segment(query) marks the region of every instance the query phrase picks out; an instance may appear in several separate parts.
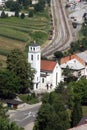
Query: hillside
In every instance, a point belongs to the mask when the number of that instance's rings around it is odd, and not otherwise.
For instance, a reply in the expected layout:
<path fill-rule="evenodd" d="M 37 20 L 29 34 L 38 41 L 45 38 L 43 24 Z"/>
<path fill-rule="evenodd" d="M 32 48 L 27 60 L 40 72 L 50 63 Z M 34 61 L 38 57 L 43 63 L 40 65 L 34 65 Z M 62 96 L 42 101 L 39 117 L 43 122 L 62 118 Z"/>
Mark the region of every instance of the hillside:
<path fill-rule="evenodd" d="M 6 61 L 6 56 L 9 52 L 11 50 L 15 48 L 18 48 L 24 51 L 27 51 L 27 48 L 30 43 L 35 40 L 36 41 L 41 45 L 47 42 L 50 26 L 49 22 L 50 20 L 48 11 L 50 10 L 46 9 L 45 11 L 40 13 L 34 14 L 35 15 L 31 18 L 30 18 L 27 16 L 23 19 L 15 17 L 1 18 L 0 19 L 0 63 L 2 67 L 5 66 L 4 63 L 5 59 Z"/>

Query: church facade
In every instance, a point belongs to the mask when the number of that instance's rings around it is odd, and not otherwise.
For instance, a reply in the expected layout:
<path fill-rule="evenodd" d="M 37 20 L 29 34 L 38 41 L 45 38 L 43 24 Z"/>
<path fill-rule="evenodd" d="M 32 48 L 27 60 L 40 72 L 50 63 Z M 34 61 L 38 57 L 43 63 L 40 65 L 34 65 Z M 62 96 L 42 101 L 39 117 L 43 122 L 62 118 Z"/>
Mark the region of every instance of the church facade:
<path fill-rule="evenodd" d="M 33 83 L 33 90 L 36 91 L 40 90 L 41 91 L 49 91 L 49 92 L 54 90 L 58 84 L 61 80 L 61 69 L 57 61 L 41 60 L 41 51 L 40 46 L 35 43 L 33 43 L 33 44 L 29 46 L 28 58 L 28 62 L 30 63 L 32 68 L 34 68 L 35 72 Z"/>

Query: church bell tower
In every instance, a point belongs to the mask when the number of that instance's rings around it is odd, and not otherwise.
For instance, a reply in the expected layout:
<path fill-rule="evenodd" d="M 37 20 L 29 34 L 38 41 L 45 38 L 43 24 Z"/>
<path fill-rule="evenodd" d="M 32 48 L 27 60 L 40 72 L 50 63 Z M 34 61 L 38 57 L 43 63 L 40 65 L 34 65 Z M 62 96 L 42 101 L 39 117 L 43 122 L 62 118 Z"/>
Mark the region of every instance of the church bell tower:
<path fill-rule="evenodd" d="M 38 46 L 35 42 L 29 46 L 28 58 L 28 62 L 32 65 L 30 66 L 35 69 L 35 71 L 33 83 L 34 85 L 33 86 L 33 90 L 35 90 L 39 89 L 40 79 L 40 68 L 41 56 L 41 52 L 39 44 Z"/>

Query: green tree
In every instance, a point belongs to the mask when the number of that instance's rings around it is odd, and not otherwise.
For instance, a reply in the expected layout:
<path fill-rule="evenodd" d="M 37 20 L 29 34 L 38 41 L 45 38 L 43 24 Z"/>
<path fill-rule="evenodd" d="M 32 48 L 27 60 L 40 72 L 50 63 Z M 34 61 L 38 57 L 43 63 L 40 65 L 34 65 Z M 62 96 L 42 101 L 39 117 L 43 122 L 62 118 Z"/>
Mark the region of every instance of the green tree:
<path fill-rule="evenodd" d="M 17 93 L 18 92 L 20 88 L 20 84 L 19 83 L 20 79 L 14 74 L 16 73 L 6 70 L 0 70 L 0 80 L 1 78 L 0 83 L 0 97 L 8 98 L 12 98 L 11 95 Z"/>
<path fill-rule="evenodd" d="M 19 17 L 19 12 L 17 11 L 15 11 L 15 17 Z"/>
<path fill-rule="evenodd" d="M 6 116 L 7 108 L 3 107 L 2 103 L 0 101 L 0 117 L 4 118 L 8 117 Z"/>
<path fill-rule="evenodd" d="M 74 91 L 75 95 L 79 95 L 79 96 L 81 99 L 81 103 L 83 104 L 87 104 L 87 79 L 83 78 L 77 82 L 75 86 L 74 84 Z"/>
<path fill-rule="evenodd" d="M 63 53 L 60 51 L 56 51 L 54 54 L 55 57 L 59 59 L 63 57 Z"/>
<path fill-rule="evenodd" d="M 53 92 L 49 94 L 45 94 L 44 97 L 46 99 L 41 100 L 43 101 L 43 103 L 38 113 L 38 115 L 37 120 L 35 125 L 34 130 L 57 130 L 57 129 L 61 130 L 65 130 L 69 128 L 69 121 L 68 114 L 65 107 L 64 103 L 62 99 L 62 96 L 61 95 L 54 92 Z"/>
<path fill-rule="evenodd" d="M 67 65 L 65 69 L 64 67 L 63 73 L 64 77 L 64 81 L 66 81 L 66 83 L 73 82 L 71 81 L 76 81 L 77 79 L 78 78 L 73 75 L 73 71 L 74 70 L 70 69 Z"/>
<path fill-rule="evenodd" d="M 57 94 L 61 94 L 61 95 L 63 99 L 63 100 L 66 104 L 66 106 L 68 101 L 67 88 L 67 84 L 66 83 L 61 81 L 57 86 L 55 90 L 55 91 Z"/>
<path fill-rule="evenodd" d="M 29 86 L 31 88 L 33 84 L 34 72 L 34 70 L 32 70 L 30 65 L 27 61 L 25 56 L 19 49 L 15 49 L 11 51 L 11 52 L 7 57 L 7 69 L 13 71 L 20 79 L 20 83 L 21 89 L 20 87 L 20 92 L 25 92 L 26 88 L 27 90 Z"/>
<path fill-rule="evenodd" d="M 47 3 L 50 7 L 50 4 L 51 0 L 46 0 Z"/>
<path fill-rule="evenodd" d="M 30 0 L 23 0 L 23 5 L 25 9 L 28 9 L 29 5 L 31 5 L 32 1 Z"/>
<path fill-rule="evenodd" d="M 18 2 L 10 0 L 8 0 L 5 4 L 8 9 L 9 7 L 10 11 L 12 11 L 19 12 L 21 8 Z"/>
<path fill-rule="evenodd" d="M 72 97 L 73 101 L 74 99 L 74 98 L 78 96 L 81 100 L 81 103 L 85 105 L 87 104 L 87 79 L 83 78 L 82 78 L 77 82 L 73 82 L 69 84 L 67 89 L 69 92 L 68 93 L 70 97 Z M 71 95 L 72 96 L 70 96 L 70 95 Z"/>
<path fill-rule="evenodd" d="M 62 126 L 60 130 L 64 129 L 65 130 L 68 128 L 69 128 L 69 119 L 68 114 L 66 110 L 65 105 L 66 105 L 62 95 L 54 92 L 52 92 L 51 94 L 50 92 L 49 98 L 50 100 L 49 101 L 50 105 L 52 105 L 57 115 L 59 116 L 60 120 L 60 124 L 58 125 Z M 55 125 L 56 125 L 56 124 L 55 123 Z"/>
<path fill-rule="evenodd" d="M 39 2 L 38 4 L 35 4 L 34 8 L 36 12 L 40 12 L 44 10 L 44 4 L 43 4 Z"/>
<path fill-rule="evenodd" d="M 84 36 L 87 36 L 87 19 L 82 25 L 81 32 Z"/>
<path fill-rule="evenodd" d="M 3 104 L 1 102 L 0 105 L 0 130 L 25 130 L 23 128 L 19 128 L 15 123 L 9 121 L 7 116 L 6 115 L 7 109 L 1 105 Z"/>
<path fill-rule="evenodd" d="M 48 103 L 49 101 L 49 93 L 45 93 L 42 98 L 42 103 L 45 104 L 43 103 Z"/>
<path fill-rule="evenodd" d="M 29 17 L 33 17 L 33 12 L 34 11 L 30 10 L 28 16 Z"/>
<path fill-rule="evenodd" d="M 21 19 L 24 19 L 25 18 L 25 14 L 23 12 L 21 15 Z"/>
<path fill-rule="evenodd" d="M 52 117 L 51 118 L 52 111 L 53 111 L 51 106 L 49 105 L 51 104 L 43 104 L 40 109 L 38 113 L 38 115 L 37 120 L 35 125 L 34 130 L 45 130 L 48 124 Z"/>
<path fill-rule="evenodd" d="M 5 15 L 4 9 L 1 13 L 1 18 L 6 18 L 6 13 Z"/>
<path fill-rule="evenodd" d="M 17 0 L 17 1 L 23 8 L 28 9 L 28 7 L 32 4 L 32 0 Z"/>
<path fill-rule="evenodd" d="M 75 83 L 74 82 L 70 82 L 67 87 L 67 103 L 69 108 L 71 109 L 72 108 L 74 104 L 74 100 L 75 96 L 74 92 L 73 88 L 74 90 L 74 85 Z"/>
<path fill-rule="evenodd" d="M 65 87 L 64 88 L 65 84 L 65 83 L 61 81 L 57 86 L 55 90 L 57 93 L 62 93 L 60 94 L 64 93 Z"/>
<path fill-rule="evenodd" d="M 77 125 L 81 119 L 82 117 L 82 109 L 80 101 L 77 99 L 75 99 L 74 103 L 75 101 L 75 103 L 71 113 L 71 125 L 72 127 Z"/>

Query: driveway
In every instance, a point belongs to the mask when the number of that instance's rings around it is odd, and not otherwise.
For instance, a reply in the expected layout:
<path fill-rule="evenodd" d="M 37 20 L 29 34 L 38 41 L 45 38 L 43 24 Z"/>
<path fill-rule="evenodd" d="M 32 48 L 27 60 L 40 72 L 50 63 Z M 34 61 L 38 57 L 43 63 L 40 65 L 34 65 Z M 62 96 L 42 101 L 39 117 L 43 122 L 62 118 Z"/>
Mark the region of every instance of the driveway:
<path fill-rule="evenodd" d="M 24 104 L 26 105 L 22 108 L 15 110 L 9 110 L 8 112 L 9 118 L 11 122 L 16 122 L 16 124 L 20 127 L 22 127 L 26 130 L 32 130 L 34 125 L 35 119 L 36 121 L 37 113 L 41 105 L 41 103 L 39 103 L 37 104 L 32 105 Z"/>

